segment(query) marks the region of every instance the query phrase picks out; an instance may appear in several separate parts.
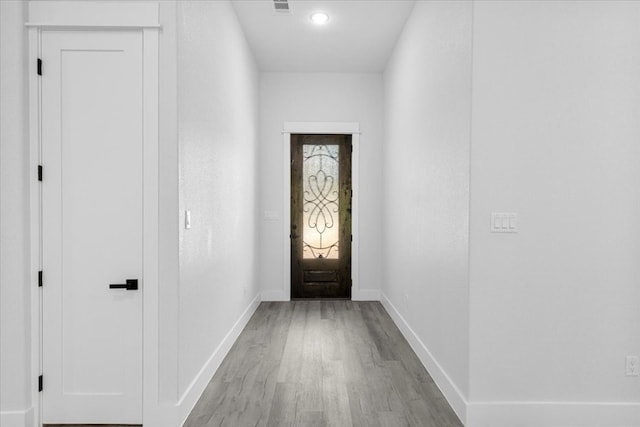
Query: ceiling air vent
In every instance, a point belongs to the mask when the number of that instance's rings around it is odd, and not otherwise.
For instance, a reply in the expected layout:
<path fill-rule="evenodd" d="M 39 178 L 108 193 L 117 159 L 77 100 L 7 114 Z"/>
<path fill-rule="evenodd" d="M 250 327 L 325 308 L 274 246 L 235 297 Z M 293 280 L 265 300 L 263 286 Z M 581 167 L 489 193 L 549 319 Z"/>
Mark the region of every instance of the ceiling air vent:
<path fill-rule="evenodd" d="M 275 12 L 280 13 L 290 13 L 290 10 L 288 0 L 273 0 Z"/>

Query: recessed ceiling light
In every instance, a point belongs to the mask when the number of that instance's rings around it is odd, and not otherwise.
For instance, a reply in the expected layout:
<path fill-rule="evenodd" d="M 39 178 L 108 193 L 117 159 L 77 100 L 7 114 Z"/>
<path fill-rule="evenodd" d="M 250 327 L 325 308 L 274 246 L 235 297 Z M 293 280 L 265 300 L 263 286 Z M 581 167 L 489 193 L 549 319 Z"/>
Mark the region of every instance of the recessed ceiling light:
<path fill-rule="evenodd" d="M 323 25 L 327 23 L 329 19 L 329 15 L 327 13 L 321 12 L 315 12 L 310 17 L 312 22 L 316 25 Z"/>

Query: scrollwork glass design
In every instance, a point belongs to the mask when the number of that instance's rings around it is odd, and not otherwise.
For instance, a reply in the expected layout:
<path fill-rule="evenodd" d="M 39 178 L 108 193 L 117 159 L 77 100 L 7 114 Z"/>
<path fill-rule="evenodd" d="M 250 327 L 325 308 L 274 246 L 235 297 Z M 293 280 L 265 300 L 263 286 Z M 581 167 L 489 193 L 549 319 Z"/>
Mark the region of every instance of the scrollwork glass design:
<path fill-rule="evenodd" d="M 307 259 L 314 258 L 339 259 L 339 145 L 303 145 L 303 258 Z"/>

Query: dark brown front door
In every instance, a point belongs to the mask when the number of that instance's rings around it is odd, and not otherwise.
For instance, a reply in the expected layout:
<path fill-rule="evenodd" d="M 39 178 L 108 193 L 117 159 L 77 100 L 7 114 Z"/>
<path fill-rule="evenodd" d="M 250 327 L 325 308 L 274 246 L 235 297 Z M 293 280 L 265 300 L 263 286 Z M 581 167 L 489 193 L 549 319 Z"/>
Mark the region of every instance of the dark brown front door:
<path fill-rule="evenodd" d="M 351 135 L 312 135 L 292 134 L 291 140 L 291 298 L 350 298 L 351 294 L 351 157 L 352 152 Z"/>

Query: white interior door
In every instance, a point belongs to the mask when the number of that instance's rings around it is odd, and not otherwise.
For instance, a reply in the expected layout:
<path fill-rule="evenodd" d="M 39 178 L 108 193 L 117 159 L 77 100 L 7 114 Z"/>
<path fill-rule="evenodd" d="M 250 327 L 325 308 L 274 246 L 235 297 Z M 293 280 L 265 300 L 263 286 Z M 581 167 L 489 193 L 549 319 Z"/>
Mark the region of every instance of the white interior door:
<path fill-rule="evenodd" d="M 122 424 L 140 424 L 142 419 L 142 296 L 144 281 L 142 276 L 143 246 L 143 43 L 141 31 L 43 31 L 42 36 L 41 114 L 43 179 L 42 186 L 43 344 L 42 351 L 44 385 L 42 407 L 43 423 Z M 138 279 L 139 290 L 111 289 L 109 284 L 125 284 L 127 279 Z"/>

